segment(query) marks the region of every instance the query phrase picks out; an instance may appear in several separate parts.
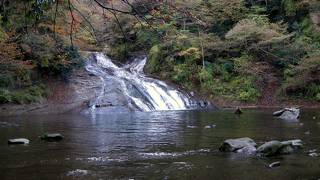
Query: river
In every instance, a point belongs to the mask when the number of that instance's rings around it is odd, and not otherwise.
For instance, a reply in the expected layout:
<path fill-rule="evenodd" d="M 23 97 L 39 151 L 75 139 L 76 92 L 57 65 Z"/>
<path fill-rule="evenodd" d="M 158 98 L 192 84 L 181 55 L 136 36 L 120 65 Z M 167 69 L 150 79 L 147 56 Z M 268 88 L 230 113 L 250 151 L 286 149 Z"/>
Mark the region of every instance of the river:
<path fill-rule="evenodd" d="M 171 111 L 122 113 L 116 114 L 76 115 L 72 114 L 31 116 L 0 118 L 0 179 L 117 179 L 320 179 L 320 157 L 309 157 L 307 151 L 314 149 L 320 150 L 320 111 L 303 109 L 300 121 L 285 121 L 272 117 L 272 109 L 257 109 L 255 110 L 247 110 L 241 117 L 227 110 L 213 111 Z M 251 137 L 259 144 L 271 140 L 285 140 L 299 138 L 304 141 L 304 149 L 298 153 L 270 158 L 247 157 L 232 153 L 223 153 L 218 151 L 219 146 L 226 138 Z M 58 132 L 65 136 L 65 140 L 58 142 L 43 142 L 37 137 L 46 132 Z M 25 137 L 31 140 L 30 145 L 7 145 L 7 139 Z M 281 161 L 281 166 L 277 168 L 267 168 L 268 164 L 275 161 Z M 217 125 L 212 128 L 203 128 L 208 125 Z"/>

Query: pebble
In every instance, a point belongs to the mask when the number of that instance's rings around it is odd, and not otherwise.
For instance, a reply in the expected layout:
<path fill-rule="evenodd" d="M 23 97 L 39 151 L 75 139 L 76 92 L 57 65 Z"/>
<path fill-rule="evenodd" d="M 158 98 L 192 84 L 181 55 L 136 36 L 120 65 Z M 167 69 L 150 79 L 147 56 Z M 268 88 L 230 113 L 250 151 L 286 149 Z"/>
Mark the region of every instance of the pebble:
<path fill-rule="evenodd" d="M 208 129 L 214 128 L 217 126 L 215 125 L 208 125 L 203 128 Z"/>
<path fill-rule="evenodd" d="M 30 141 L 28 139 L 24 138 L 19 138 L 15 139 L 10 139 L 8 140 L 8 144 L 29 144 Z"/>
<path fill-rule="evenodd" d="M 276 161 L 278 162 L 274 162 L 268 165 L 270 166 L 267 167 L 271 168 L 278 167 L 281 165 L 280 161 Z"/>
<path fill-rule="evenodd" d="M 305 134 L 306 135 L 310 135 L 311 134 L 310 131 L 306 131 Z"/>
<path fill-rule="evenodd" d="M 77 170 L 69 171 L 67 174 L 67 176 L 84 176 L 88 175 L 88 170 L 87 170 L 75 169 Z"/>
<path fill-rule="evenodd" d="M 309 150 L 308 153 L 313 153 L 317 152 L 317 149 L 311 149 L 313 150 Z"/>
<path fill-rule="evenodd" d="M 197 128 L 197 126 L 194 126 L 188 125 L 187 128 Z"/>
<path fill-rule="evenodd" d="M 319 155 L 320 154 L 313 152 L 315 153 L 310 153 L 309 156 L 314 157 L 318 157 Z"/>

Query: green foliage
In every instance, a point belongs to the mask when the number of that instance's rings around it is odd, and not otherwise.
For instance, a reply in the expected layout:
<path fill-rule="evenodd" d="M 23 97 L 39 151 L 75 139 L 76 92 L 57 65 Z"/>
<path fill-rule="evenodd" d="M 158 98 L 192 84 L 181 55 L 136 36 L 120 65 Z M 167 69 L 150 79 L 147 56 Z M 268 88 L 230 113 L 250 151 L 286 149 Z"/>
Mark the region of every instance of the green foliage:
<path fill-rule="evenodd" d="M 46 94 L 45 87 L 42 85 L 38 85 L 40 86 L 31 86 L 28 88 L 22 90 L 18 90 L 10 91 L 6 89 L 0 88 L 0 104 L 7 103 L 26 104 L 37 102 L 41 100 L 45 95 Z"/>
<path fill-rule="evenodd" d="M 297 12 L 298 8 L 296 2 L 296 0 L 282 0 L 282 2 L 285 12 L 287 16 L 295 16 Z"/>
<path fill-rule="evenodd" d="M 160 64 L 161 58 L 162 58 L 160 45 L 156 45 L 152 47 L 149 52 L 148 58 L 149 60 L 148 59 L 147 71 L 150 73 L 154 73 L 159 71 L 160 69 Z"/>
<path fill-rule="evenodd" d="M 14 77 L 13 79 L 12 75 L 8 74 L 0 74 L 0 88 L 4 88 L 11 87 L 14 85 Z"/>
<path fill-rule="evenodd" d="M 238 74 L 241 75 L 245 75 L 249 73 L 247 73 L 248 69 L 249 65 L 250 67 L 250 62 L 253 58 L 253 57 L 245 53 L 243 54 L 239 57 L 233 58 L 234 67 L 234 71 Z"/>
<path fill-rule="evenodd" d="M 0 88 L 0 104 L 7 103 L 13 101 L 11 99 L 11 95 L 9 91 L 5 89 Z"/>
<path fill-rule="evenodd" d="M 239 90 L 238 98 L 242 101 L 255 101 L 260 95 L 258 91 L 254 86 L 253 80 L 249 78 L 244 78 L 246 79 L 240 79 L 235 81 L 235 84 L 239 85 L 240 87 L 242 86 L 241 90 Z"/>
<path fill-rule="evenodd" d="M 320 93 L 317 93 L 316 98 L 317 101 L 320 101 Z"/>
<path fill-rule="evenodd" d="M 302 60 L 298 65 L 292 67 L 292 69 L 293 73 L 289 75 L 291 76 L 286 76 L 286 82 L 283 86 L 284 94 L 289 96 L 293 96 L 303 98 L 316 100 L 318 99 L 318 95 L 320 92 L 320 70 L 319 72 L 320 64 L 320 56 L 315 56 L 313 57 L 307 58 Z"/>
<path fill-rule="evenodd" d="M 34 34 L 30 34 L 24 37 L 23 41 L 27 46 L 31 48 L 32 53 L 28 54 L 36 65 L 40 72 L 46 74 L 60 76 L 66 78 L 69 76 L 73 69 L 81 67 L 84 65 L 84 60 L 80 55 L 76 47 L 68 46 L 61 43 L 57 43 L 52 37 L 47 35 Z"/>
<path fill-rule="evenodd" d="M 319 47 L 320 45 L 320 31 L 318 30 L 316 30 L 315 26 L 312 22 L 310 18 L 311 17 L 305 17 L 301 23 L 300 24 L 300 29 L 305 36 L 312 38 L 312 41 L 318 45 Z"/>
<path fill-rule="evenodd" d="M 189 67 L 185 64 L 179 64 L 175 66 L 174 65 L 173 71 L 174 69 L 173 77 L 172 77 L 175 82 L 181 83 L 185 83 L 189 82 L 189 77 L 191 76 L 191 72 Z"/>

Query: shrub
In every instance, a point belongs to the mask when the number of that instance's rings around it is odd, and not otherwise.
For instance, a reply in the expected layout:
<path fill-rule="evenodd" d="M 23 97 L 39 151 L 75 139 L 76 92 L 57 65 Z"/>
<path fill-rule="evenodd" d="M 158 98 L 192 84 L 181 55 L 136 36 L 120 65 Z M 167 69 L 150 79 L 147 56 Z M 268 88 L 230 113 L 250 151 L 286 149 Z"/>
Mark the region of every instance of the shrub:
<path fill-rule="evenodd" d="M 0 88 L 0 104 L 11 102 L 12 100 L 11 94 L 8 90 Z"/>
<path fill-rule="evenodd" d="M 286 82 L 283 86 L 283 89 L 286 95 L 293 96 L 297 96 L 301 97 L 306 98 L 316 99 L 317 95 L 320 91 L 320 70 L 319 72 L 320 66 L 320 56 L 316 56 L 308 58 L 301 60 L 298 65 L 293 67 L 291 71 L 294 71 L 294 75 L 287 77 Z"/>
<path fill-rule="evenodd" d="M 1 104 L 6 103 L 27 104 L 37 102 L 41 100 L 46 94 L 46 91 L 44 86 L 43 85 L 39 85 L 37 86 L 31 86 L 27 88 L 19 90 L 10 91 L 6 89 L 0 89 L 0 102 Z"/>
<path fill-rule="evenodd" d="M 14 80 L 12 76 L 13 75 L 7 74 L 0 74 L 0 88 L 4 88 L 11 87 L 14 85 Z"/>
<path fill-rule="evenodd" d="M 161 49 L 160 45 L 156 45 L 152 47 L 149 52 L 148 59 L 149 59 L 148 62 L 147 67 L 146 65 L 147 72 L 152 73 L 158 72 L 160 69 L 160 61 L 162 57 L 161 50 Z"/>
<path fill-rule="evenodd" d="M 85 61 L 81 57 L 76 47 L 68 46 L 61 43 L 56 42 L 53 37 L 47 35 L 43 35 L 31 33 L 23 38 L 23 42 L 31 48 L 31 55 L 29 52 L 28 56 L 33 60 L 34 64 L 36 64 L 38 69 L 41 73 L 51 75 L 60 76 L 67 79 L 70 74 L 72 70 L 83 66 Z"/>
<path fill-rule="evenodd" d="M 248 68 L 250 64 L 250 61 L 253 59 L 252 56 L 249 55 L 245 53 L 243 54 L 239 57 L 235 58 L 232 59 L 234 64 L 234 70 L 237 74 L 242 75 L 246 75 L 248 71 Z"/>

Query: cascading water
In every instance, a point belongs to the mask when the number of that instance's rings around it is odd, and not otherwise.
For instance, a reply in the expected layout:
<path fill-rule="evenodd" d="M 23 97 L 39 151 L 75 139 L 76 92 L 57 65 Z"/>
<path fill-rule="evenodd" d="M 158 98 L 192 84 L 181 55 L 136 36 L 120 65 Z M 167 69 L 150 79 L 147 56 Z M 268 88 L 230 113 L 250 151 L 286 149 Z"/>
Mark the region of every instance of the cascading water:
<path fill-rule="evenodd" d="M 165 83 L 159 80 L 147 77 L 143 72 L 143 69 L 147 61 L 147 57 L 137 58 L 130 63 L 122 67 L 117 66 L 107 57 L 101 53 L 94 53 L 93 56 L 86 65 L 86 70 L 97 76 L 102 80 L 102 88 L 96 100 L 91 105 L 93 111 L 97 107 L 113 106 L 114 99 L 120 100 L 131 109 L 138 109 L 142 111 L 178 110 L 192 109 L 196 107 L 197 103 L 185 93 L 182 92 L 169 86 Z"/>

